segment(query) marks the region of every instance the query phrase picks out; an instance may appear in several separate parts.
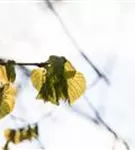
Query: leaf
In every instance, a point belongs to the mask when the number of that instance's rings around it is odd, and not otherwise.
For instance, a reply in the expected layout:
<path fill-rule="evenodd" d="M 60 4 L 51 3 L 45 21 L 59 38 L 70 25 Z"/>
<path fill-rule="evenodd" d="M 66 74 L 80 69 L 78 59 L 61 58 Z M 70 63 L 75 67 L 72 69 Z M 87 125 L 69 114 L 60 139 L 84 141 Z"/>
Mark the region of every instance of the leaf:
<path fill-rule="evenodd" d="M 15 79 L 15 72 L 13 64 L 13 61 L 8 61 L 10 62 L 7 62 L 6 66 L 4 66 L 0 65 L 0 118 L 2 118 L 9 114 L 13 109 L 15 101 L 16 91 L 16 89 L 11 82 L 13 82 Z"/>
<path fill-rule="evenodd" d="M 2 85 L 8 82 L 8 79 L 6 71 L 5 66 L 0 65 L 0 84 L 2 84 Z"/>
<path fill-rule="evenodd" d="M 16 77 L 15 68 L 15 62 L 11 60 L 7 61 L 7 62 L 5 66 L 6 67 L 6 71 L 7 77 L 9 82 L 14 82 Z"/>
<path fill-rule="evenodd" d="M 6 139 L 7 140 L 11 140 L 10 136 L 11 132 L 11 129 L 8 128 L 4 130 L 4 136 Z"/>
<path fill-rule="evenodd" d="M 76 72 L 76 70 L 69 61 L 66 61 L 64 65 L 64 70 L 65 76 L 66 78 L 70 78 L 74 76 Z"/>
<path fill-rule="evenodd" d="M 28 139 L 27 133 L 28 129 L 26 128 L 22 128 L 20 129 L 21 135 L 21 141 Z"/>
<path fill-rule="evenodd" d="M 20 130 L 16 130 L 15 132 L 14 141 L 15 144 L 19 144 L 21 141 L 21 134 Z"/>
<path fill-rule="evenodd" d="M 39 133 L 38 132 L 38 126 L 36 125 L 32 127 L 31 128 L 31 133 L 32 137 L 38 138 L 37 137 Z"/>
<path fill-rule="evenodd" d="M 7 141 L 5 145 L 3 149 L 6 148 L 8 148 L 8 145 L 6 147 L 6 144 L 9 144 L 8 143 L 8 141 L 14 143 L 14 144 L 18 144 L 23 141 L 26 140 L 32 140 L 33 138 L 37 138 L 38 136 L 38 127 L 36 123 L 32 128 L 29 124 L 28 126 L 24 128 L 12 129 L 8 128 L 4 130 L 4 136 Z"/>
<path fill-rule="evenodd" d="M 44 99 L 45 102 L 49 101 L 54 104 L 59 105 L 59 100 L 61 96 L 60 95 L 60 90 L 61 82 L 60 82 L 63 78 L 64 65 L 65 59 L 62 57 L 54 56 L 50 56 L 48 62 L 47 60 L 48 65 L 45 67 L 46 71 L 46 80 L 39 91 L 38 96 L 37 94 L 37 99 Z"/>
<path fill-rule="evenodd" d="M 86 82 L 84 77 L 82 73 L 78 72 L 75 72 L 77 73 L 73 76 L 75 77 L 69 78 L 67 80 L 68 88 L 68 92 L 69 104 L 71 104 L 75 102 L 75 100 L 77 100 L 84 92 L 86 88 Z"/>
<path fill-rule="evenodd" d="M 64 65 L 65 72 L 66 71 L 76 71 L 76 70 L 71 63 L 67 60 L 66 61 Z"/>
<path fill-rule="evenodd" d="M 56 96 L 56 92 L 54 87 L 51 83 L 50 81 L 48 84 L 48 81 L 44 83 L 40 91 L 39 92 L 39 93 L 36 98 L 39 99 L 44 99 L 44 101 L 49 101 L 54 104 L 58 105 L 59 104 Z"/>
<path fill-rule="evenodd" d="M 30 135 L 29 139 L 31 140 L 33 138 L 37 138 L 38 136 L 38 126 L 36 125 L 32 126 L 34 127 L 29 126 L 27 132 L 29 132 L 29 137 Z"/>
<path fill-rule="evenodd" d="M 11 83 L 7 83 L 9 84 L 5 84 L 2 88 L 1 86 L 0 93 L 0 118 L 2 118 L 9 114 L 13 109 L 14 108 L 15 100 L 16 93 L 16 89 Z"/>
<path fill-rule="evenodd" d="M 43 68 L 37 68 L 39 69 L 34 69 L 31 73 L 31 80 L 34 87 L 39 91 L 41 88 L 46 79 L 45 74 L 46 74 L 46 70 Z"/>
<path fill-rule="evenodd" d="M 75 102 L 75 100 L 76 100 L 84 93 L 86 86 L 86 82 L 84 77 L 82 73 L 76 71 L 76 70 L 71 63 L 67 60 L 64 66 L 65 71 L 64 69 L 64 71 L 65 77 L 67 81 L 67 86 L 68 100 L 69 104 L 71 104 Z"/>
<path fill-rule="evenodd" d="M 46 102 L 50 101 L 50 102 L 54 104 L 59 105 L 59 100 L 61 100 L 61 99 L 65 101 L 68 100 L 69 104 L 71 104 L 76 100 L 84 93 L 85 87 L 86 85 L 84 76 L 80 73 L 76 71 L 76 70 L 73 66 L 65 57 L 61 57 L 52 55 L 49 58 L 46 62 L 47 65 L 43 67 L 45 67 L 45 69 L 41 68 L 37 69 L 32 71 L 31 78 L 33 85 L 39 92 L 36 98 L 38 99 L 42 99 Z M 46 69 L 46 73 L 43 73 L 43 69 L 44 70 Z"/>

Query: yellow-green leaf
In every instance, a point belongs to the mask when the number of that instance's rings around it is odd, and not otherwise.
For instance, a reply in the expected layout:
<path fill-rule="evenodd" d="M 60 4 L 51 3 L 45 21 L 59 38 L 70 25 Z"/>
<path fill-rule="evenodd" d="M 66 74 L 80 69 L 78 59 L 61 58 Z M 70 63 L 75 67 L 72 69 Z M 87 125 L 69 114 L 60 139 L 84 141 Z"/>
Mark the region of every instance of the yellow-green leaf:
<path fill-rule="evenodd" d="M 86 82 L 84 77 L 82 73 L 78 72 L 75 72 L 77 73 L 73 76 L 75 77 L 69 78 L 67 79 L 68 89 L 68 93 L 69 103 L 71 104 L 75 102 L 75 100 L 77 100 L 84 92 L 86 88 Z"/>
<path fill-rule="evenodd" d="M 19 144 L 21 141 L 21 134 L 20 130 L 16 130 L 15 132 L 14 141 L 15 144 Z"/>
<path fill-rule="evenodd" d="M 12 84 L 8 83 L 9 84 L 2 85 L 4 86 L 0 88 L 0 118 L 2 118 L 9 114 L 13 109 L 14 108 L 15 100 L 16 93 L 16 89 Z"/>
<path fill-rule="evenodd" d="M 15 68 L 15 62 L 11 60 L 10 62 L 10 60 L 8 61 L 7 61 L 6 65 L 5 65 L 7 77 L 9 82 L 14 82 L 16 77 Z"/>
<path fill-rule="evenodd" d="M 4 148 L 7 147 L 5 148 L 9 148 L 7 144 L 6 146 L 7 143 L 8 145 L 8 141 L 13 142 L 11 143 L 17 144 L 25 140 L 32 140 L 33 138 L 37 138 L 38 136 L 38 128 L 37 124 L 32 127 L 29 125 L 28 126 L 24 128 L 12 129 L 8 128 L 4 130 L 4 136 L 7 141 L 5 145 L 4 147 L 2 148 L 5 150 Z"/>
<path fill-rule="evenodd" d="M 2 85 L 6 83 L 8 83 L 8 79 L 5 66 L 0 65 L 0 84 L 2 84 Z"/>
<path fill-rule="evenodd" d="M 34 87 L 39 91 L 41 88 L 46 79 L 45 74 L 46 74 L 46 70 L 43 68 L 37 68 L 39 69 L 34 69 L 31 73 L 31 80 Z"/>
<path fill-rule="evenodd" d="M 66 61 L 64 65 L 64 74 L 66 78 L 70 78 L 74 76 L 76 72 L 76 70 L 73 66 L 69 61 Z"/>

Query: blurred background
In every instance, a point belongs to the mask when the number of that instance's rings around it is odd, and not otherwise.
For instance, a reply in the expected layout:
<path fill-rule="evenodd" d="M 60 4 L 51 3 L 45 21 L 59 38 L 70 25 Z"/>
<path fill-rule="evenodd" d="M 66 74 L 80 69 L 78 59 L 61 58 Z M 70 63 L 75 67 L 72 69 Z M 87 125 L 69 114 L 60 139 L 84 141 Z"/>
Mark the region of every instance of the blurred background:
<path fill-rule="evenodd" d="M 114 134 L 107 129 L 103 121 L 111 128 L 115 131 L 120 138 L 125 140 L 131 149 L 135 149 L 135 115 L 135 91 L 135 55 L 134 51 L 135 47 L 135 0 L 55 0 L 51 1 L 45 0 L 0 0 L 0 58 L 12 59 L 18 62 L 41 62 L 47 60 L 50 55 L 65 56 L 80 71 L 84 73 L 87 83 L 87 88 L 84 95 L 71 107 L 61 102 L 60 106 L 57 107 L 49 103 L 44 104 L 42 101 L 36 101 L 35 96 L 37 91 L 33 88 L 25 70 L 18 67 L 16 70 L 18 74 L 16 84 L 20 88 L 13 114 L 19 118 L 22 118 L 26 121 L 15 120 L 9 115 L 0 121 L 0 148 L 5 142 L 3 132 L 5 128 L 10 127 L 16 128 L 39 121 L 40 136 L 39 138 L 41 143 L 35 140 L 31 143 L 26 141 L 16 146 L 11 144 L 11 149 L 42 149 L 42 147 L 47 150 L 82 150 L 80 149 L 89 150 L 123 150 L 128 149 L 121 139 L 114 139 Z M 97 73 L 82 54 L 86 55 L 106 78 L 108 82 L 101 76 Z M 103 120 L 102 122 L 97 115 L 97 110 Z M 31 70 L 32 68 L 26 68 Z"/>

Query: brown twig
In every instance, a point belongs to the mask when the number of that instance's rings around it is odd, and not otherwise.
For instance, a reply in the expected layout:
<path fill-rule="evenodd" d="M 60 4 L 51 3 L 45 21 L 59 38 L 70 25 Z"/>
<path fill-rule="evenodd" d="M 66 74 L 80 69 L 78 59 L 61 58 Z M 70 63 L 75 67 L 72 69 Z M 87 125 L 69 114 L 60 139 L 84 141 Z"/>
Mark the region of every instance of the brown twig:
<path fill-rule="evenodd" d="M 125 140 L 118 136 L 118 134 L 104 121 L 100 115 L 100 114 L 93 104 L 90 102 L 86 96 L 84 96 L 84 98 L 89 106 L 93 111 L 94 112 L 97 119 L 110 133 L 112 133 L 115 139 L 118 140 L 122 141 L 123 144 L 127 150 L 130 150 L 130 148 L 128 144 Z"/>
<path fill-rule="evenodd" d="M 21 62 L 14 62 L 14 65 L 23 66 L 36 66 L 40 67 L 48 65 L 48 63 L 46 62 L 37 63 L 33 63 Z M 5 61 L 1 62 L 0 60 L 0 65 L 6 65 L 8 61 Z"/>

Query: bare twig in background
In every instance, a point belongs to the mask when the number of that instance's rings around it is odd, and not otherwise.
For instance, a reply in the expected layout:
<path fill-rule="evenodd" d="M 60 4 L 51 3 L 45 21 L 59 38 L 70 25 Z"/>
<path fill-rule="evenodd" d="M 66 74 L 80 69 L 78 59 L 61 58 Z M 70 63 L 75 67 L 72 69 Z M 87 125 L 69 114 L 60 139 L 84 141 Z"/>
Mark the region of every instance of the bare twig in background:
<path fill-rule="evenodd" d="M 105 82 L 106 82 L 109 86 L 110 82 L 106 75 L 100 72 L 99 70 L 92 62 L 86 55 L 80 47 L 74 37 L 72 36 L 67 27 L 58 13 L 55 9 L 53 5 L 50 1 L 51 0 L 45 0 L 46 3 L 48 7 L 51 11 L 56 17 L 60 23 L 65 33 L 70 40 L 71 42 L 81 55 L 86 61 L 94 70 L 97 74 L 99 76 L 97 77 L 103 78 Z"/>
<path fill-rule="evenodd" d="M 27 123 L 26 124 L 28 123 L 25 119 L 18 117 L 11 113 L 10 115 L 11 119 L 15 121 L 16 122 L 18 120 L 23 123 Z"/>
<path fill-rule="evenodd" d="M 97 78 L 91 83 L 93 84 L 89 84 L 87 88 L 88 89 L 93 88 L 98 82 L 100 78 L 99 77 L 95 77 Z"/>
<path fill-rule="evenodd" d="M 98 120 L 94 118 L 89 115 L 88 115 L 85 113 L 81 111 L 80 110 L 73 107 L 71 107 L 71 110 L 75 112 L 84 118 L 87 118 L 85 119 L 90 120 L 96 124 L 100 125 L 98 124 L 100 124 Z"/>
<path fill-rule="evenodd" d="M 112 133 L 115 139 L 118 140 L 122 141 L 122 142 L 127 150 L 130 150 L 130 148 L 128 144 L 124 139 L 120 138 L 116 132 L 104 121 L 100 115 L 100 114 L 96 108 L 94 106 L 85 95 L 84 98 L 89 106 L 93 111 L 94 112 L 97 119 L 110 133 Z"/>
<path fill-rule="evenodd" d="M 37 139 L 36 139 L 39 144 L 40 148 L 40 149 L 45 150 L 46 148 L 45 149 L 42 143 L 39 139 L 38 137 Z"/>
<path fill-rule="evenodd" d="M 23 72 L 26 76 L 26 77 L 30 77 L 30 73 L 29 69 L 28 69 L 24 66 L 19 66 L 19 67 Z"/>

